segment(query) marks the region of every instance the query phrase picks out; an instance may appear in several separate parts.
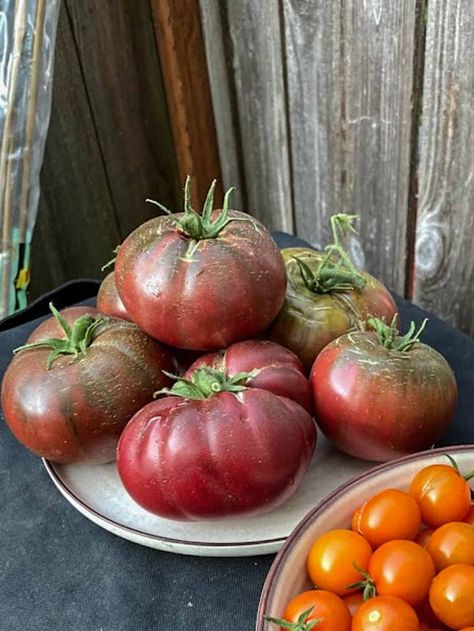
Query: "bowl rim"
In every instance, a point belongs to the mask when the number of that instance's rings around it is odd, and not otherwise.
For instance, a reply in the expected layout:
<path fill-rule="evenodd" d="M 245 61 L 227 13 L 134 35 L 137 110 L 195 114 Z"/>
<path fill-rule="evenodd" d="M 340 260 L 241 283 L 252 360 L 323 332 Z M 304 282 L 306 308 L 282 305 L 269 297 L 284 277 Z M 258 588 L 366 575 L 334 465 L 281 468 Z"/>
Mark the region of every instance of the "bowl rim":
<path fill-rule="evenodd" d="M 300 534 L 305 530 L 314 519 L 324 512 L 325 508 L 338 497 L 344 494 L 352 487 L 357 485 L 365 480 L 369 479 L 388 469 L 401 464 L 418 460 L 422 461 L 431 457 L 442 455 L 447 453 L 452 454 L 461 453 L 474 450 L 474 444 L 464 444 L 452 446 L 441 447 L 411 454 L 380 464 L 353 478 L 339 486 L 311 509 L 294 528 L 273 561 L 267 574 L 260 596 L 255 627 L 255 631 L 264 631 L 264 620 L 263 615 L 268 608 L 268 604 L 275 590 L 275 585 L 282 568 L 284 558 L 293 547 Z"/>

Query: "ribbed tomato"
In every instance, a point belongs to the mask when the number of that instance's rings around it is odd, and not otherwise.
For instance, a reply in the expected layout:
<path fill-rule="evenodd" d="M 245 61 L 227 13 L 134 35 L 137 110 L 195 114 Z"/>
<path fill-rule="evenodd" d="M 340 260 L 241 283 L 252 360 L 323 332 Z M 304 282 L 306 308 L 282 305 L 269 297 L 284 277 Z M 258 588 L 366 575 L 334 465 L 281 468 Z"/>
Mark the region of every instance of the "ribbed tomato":
<path fill-rule="evenodd" d="M 288 498 L 297 488 L 310 462 L 316 443 L 316 428 L 310 415 L 298 404 L 291 400 L 257 388 L 246 388 L 243 384 L 247 378 L 240 375 L 232 378 L 204 366 L 194 372 L 190 380 L 178 380 L 171 389 L 171 394 L 147 405 L 134 416 L 122 434 L 118 448 L 118 470 L 125 488 L 135 501 L 149 511 L 170 519 L 195 520 L 241 514 L 253 514 L 270 510 Z"/>
<path fill-rule="evenodd" d="M 213 350 L 226 347 L 233 342 L 252 337 L 264 331 L 275 317 L 283 304 L 286 285 L 285 266 L 278 247 L 265 227 L 249 215 L 228 209 L 230 191 L 226 194 L 222 210 L 212 211 L 214 183 L 211 187 L 201 215 L 192 209 L 189 200 L 189 179 L 185 191 L 185 212 L 155 218 L 137 228 L 121 245 L 115 264 L 116 283 L 121 298 L 131 318 L 150 335 L 172 346 L 194 350 Z"/>
<path fill-rule="evenodd" d="M 130 321 L 131 319 L 118 293 L 115 281 L 115 273 L 111 272 L 103 280 L 99 288 L 97 296 L 97 309 L 103 314 L 124 319 Z"/>
<path fill-rule="evenodd" d="M 326 252 L 318 252 L 309 248 L 292 248 L 281 250 L 285 261 L 288 281 L 284 305 L 269 331 L 269 338 L 295 351 L 309 372 L 316 357 L 328 343 L 350 330 L 360 330 L 369 316 L 376 316 L 391 321 L 397 310 L 394 300 L 383 284 L 366 272 L 357 270 L 342 247 L 341 242 L 345 233 L 351 230 L 353 217 L 345 215 L 334 215 L 331 220 L 333 231 L 334 243 L 326 247 Z"/>
<path fill-rule="evenodd" d="M 2 406 L 6 421 L 16 438 L 35 453 L 55 462 L 78 462 L 101 463 L 113 460 L 119 435 L 133 414 L 151 400 L 155 390 L 171 382 L 162 372 L 173 370 L 176 364 L 168 351 L 133 324 L 123 320 L 101 317 L 95 309 L 88 307 L 67 309 L 42 323 L 31 335 L 26 346 L 17 353 L 7 369 L 2 386 Z"/>
<path fill-rule="evenodd" d="M 418 341 L 419 332 L 415 334 L 413 326 L 407 335 L 399 336 L 395 325 L 389 326 L 377 319 L 370 320 L 377 331 L 354 332 L 342 336 L 330 343 L 316 359 L 311 376 L 315 401 L 315 415 L 319 426 L 329 439 L 341 450 L 353 456 L 374 461 L 386 461 L 414 452 L 430 448 L 443 435 L 454 415 L 457 398 L 457 388 L 454 374 L 445 359 L 434 349 Z"/>
<path fill-rule="evenodd" d="M 198 368 L 207 366 L 224 373 L 229 377 L 234 377 L 240 373 L 246 372 L 250 375 L 245 384 L 247 387 L 263 389 L 278 395 L 294 400 L 311 413 L 312 409 L 312 391 L 308 380 L 304 374 L 304 368 L 297 356 L 289 350 L 275 343 L 263 340 L 250 340 L 231 345 L 225 350 L 215 353 L 206 354 L 195 361 L 183 377 L 189 377 Z"/>

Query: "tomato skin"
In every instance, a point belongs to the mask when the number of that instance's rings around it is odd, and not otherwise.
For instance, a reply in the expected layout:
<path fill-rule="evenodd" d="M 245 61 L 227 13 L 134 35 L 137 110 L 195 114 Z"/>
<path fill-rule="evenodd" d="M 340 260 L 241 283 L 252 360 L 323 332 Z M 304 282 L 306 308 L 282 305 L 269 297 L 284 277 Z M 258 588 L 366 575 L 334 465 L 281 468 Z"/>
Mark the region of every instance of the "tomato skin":
<path fill-rule="evenodd" d="M 119 474 L 126 489 L 133 499 L 148 511 L 170 519 L 185 520 L 209 519 L 238 514 L 255 514 L 270 510 L 288 498 L 297 488 L 310 462 L 316 444 L 316 427 L 310 415 L 297 403 L 264 390 L 248 388 L 239 393 L 221 392 L 203 400 L 166 396 L 145 406 L 129 422 L 120 439 L 117 460 Z"/>
<path fill-rule="evenodd" d="M 449 465 L 431 465 L 421 470 L 414 478 L 410 487 L 410 492 L 416 500 L 420 508 L 423 522 L 427 525 L 435 528 L 447 523 L 462 521 L 469 511 L 471 502 L 471 493 L 469 485 L 455 468 Z"/>
<path fill-rule="evenodd" d="M 445 624 L 452 629 L 461 629 L 465 627 L 474 626 L 474 566 L 458 564 L 447 567 L 436 576 L 431 586 L 429 597 L 431 606 L 436 616 Z"/>
<path fill-rule="evenodd" d="M 278 313 L 283 303 L 286 286 L 286 275 L 284 263 L 278 247 L 265 227 L 249 215 L 236 211 L 229 211 L 229 217 L 239 221 L 231 221 L 216 237 L 195 241 L 180 232 L 174 221 L 183 217 L 183 213 L 157 217 L 140 226 L 126 238 L 119 250 L 115 264 L 115 275 L 118 292 L 131 318 L 150 335 L 169 345 L 190 350 L 217 350 L 237 341 L 253 337 L 266 329 Z M 219 211 L 215 210 L 212 216 L 213 220 L 217 219 Z"/>
<path fill-rule="evenodd" d="M 249 340 L 233 344 L 221 352 L 207 354 L 197 359 L 183 376 L 187 379 L 198 367 L 209 366 L 222 372 L 231 377 L 243 372 L 251 372 L 256 369 L 259 373 L 246 383 L 247 387 L 263 389 L 278 395 L 294 400 L 311 413 L 313 408 L 312 391 L 309 382 L 304 373 L 304 368 L 297 356 L 291 351 L 275 343 L 264 340 Z"/>
<path fill-rule="evenodd" d="M 433 528 L 421 528 L 414 540 L 415 544 L 416 543 L 425 549 L 434 530 Z"/>
<path fill-rule="evenodd" d="M 353 589 L 348 589 L 348 586 L 361 580 L 361 575 L 354 566 L 355 563 L 361 570 L 366 571 L 372 552 L 370 545 L 362 536 L 350 530 L 338 529 L 327 532 L 314 542 L 307 559 L 307 570 L 312 581 L 317 587 L 334 593 L 340 596 L 344 596 L 354 591 Z"/>
<path fill-rule="evenodd" d="M 471 505 L 469 511 L 463 521 L 472 525 L 473 527 L 474 525 L 474 505 Z"/>
<path fill-rule="evenodd" d="M 412 607 L 401 599 L 389 596 L 379 596 L 368 600 L 359 608 L 354 617 L 352 624 L 352 631 L 419 631 L 419 622 L 416 614 Z"/>
<path fill-rule="evenodd" d="M 111 272 L 103 280 L 99 288 L 97 296 L 97 308 L 99 312 L 109 316 L 121 318 L 125 320 L 132 321 L 118 293 L 115 281 L 115 273 Z"/>
<path fill-rule="evenodd" d="M 130 322 L 112 318 L 96 330 L 91 345 L 75 361 L 71 355 L 57 357 L 48 371 L 46 362 L 51 349 L 38 348 L 22 351 L 15 356 L 6 371 L 2 386 L 2 405 L 6 421 L 16 438 L 33 452 L 52 461 L 62 463 L 82 462 L 91 463 L 104 463 L 114 460 L 119 436 L 133 414 L 151 400 L 155 391 L 170 384 L 170 380 L 163 375 L 163 370 L 173 372 L 177 366 L 169 351 Z M 55 318 L 48 318 L 29 336 L 28 343 L 50 338 L 64 338 L 64 333 Z M 86 314 L 98 316 L 97 310 L 89 307 L 76 307 L 64 310 L 60 313 L 70 325 Z"/>
<path fill-rule="evenodd" d="M 329 592 L 322 590 L 308 590 L 294 597 L 288 604 L 282 617 L 286 621 L 295 623 L 304 612 L 313 607 L 312 611 L 305 621 L 310 621 L 318 618 L 322 619 L 316 627 L 321 631 L 351 631 L 351 616 L 347 607 L 339 597 Z"/>
<path fill-rule="evenodd" d="M 422 623 L 426 626 L 427 629 L 431 629 L 435 630 L 440 629 L 445 629 L 445 625 L 437 618 L 432 610 L 431 606 L 429 602 L 429 597 L 427 597 L 421 604 L 417 606 L 415 610 L 420 621 Z"/>
<path fill-rule="evenodd" d="M 451 522 L 436 529 L 431 536 L 426 549 L 432 558 L 436 568 L 437 572 L 451 565 L 460 564 L 474 565 L 474 527 L 469 524 L 462 522 Z"/>
<path fill-rule="evenodd" d="M 348 608 L 351 615 L 353 617 L 360 607 L 364 602 L 363 593 L 362 591 L 358 591 L 345 596 L 342 599 L 347 608 Z"/>
<path fill-rule="evenodd" d="M 374 331 L 347 333 L 333 341 L 318 355 L 311 372 L 311 379 L 315 402 L 315 416 L 319 426 L 325 434 L 339 449 L 355 457 L 375 461 L 386 461 L 414 452 L 429 448 L 443 435 L 453 417 L 457 399 L 457 387 L 453 372 L 446 361 L 437 351 L 419 342 L 409 351 L 401 352 L 385 348 L 379 342 Z"/>
<path fill-rule="evenodd" d="M 316 357 L 328 343 L 350 330 L 359 329 L 369 316 L 385 317 L 387 322 L 391 322 L 398 310 L 393 299 L 382 283 L 366 272 L 360 272 L 367 284 L 361 291 L 357 289 L 320 294 L 313 293 L 305 285 L 298 267 L 293 257 L 301 258 L 313 271 L 319 266 L 325 255 L 310 248 L 282 248 L 283 258 L 285 262 L 288 279 L 285 301 L 281 310 L 269 329 L 270 339 L 285 346 L 297 354 L 309 372 Z"/>
<path fill-rule="evenodd" d="M 386 489 L 370 499 L 358 509 L 358 514 L 355 518 L 356 531 L 360 534 L 375 548 L 389 541 L 396 539 L 403 539 L 412 540 L 416 537 L 421 521 L 421 515 L 420 510 L 414 498 L 407 493 L 396 489 Z"/>
<path fill-rule="evenodd" d="M 368 572 L 375 583 L 377 594 L 397 597 L 402 599 L 413 606 L 420 604 L 428 596 L 431 583 L 435 575 L 435 567 L 430 555 L 422 548 L 413 542 L 404 540 L 394 540 L 384 544 L 376 550 L 369 561 Z"/>

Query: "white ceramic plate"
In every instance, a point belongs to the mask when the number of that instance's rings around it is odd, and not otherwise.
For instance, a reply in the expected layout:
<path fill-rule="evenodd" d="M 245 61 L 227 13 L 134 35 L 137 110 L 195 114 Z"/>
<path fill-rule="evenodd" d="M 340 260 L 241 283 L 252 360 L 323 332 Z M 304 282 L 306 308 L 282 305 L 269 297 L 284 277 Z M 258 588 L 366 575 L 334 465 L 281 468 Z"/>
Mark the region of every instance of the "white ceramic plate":
<path fill-rule="evenodd" d="M 115 463 L 103 465 L 59 465 L 44 461 L 45 466 L 55 485 L 68 501 L 87 518 L 103 528 L 121 537 L 146 546 L 177 553 L 204 556 L 246 556 L 273 553 L 279 550 L 290 533 L 308 511 L 342 483 L 370 468 L 373 464 L 346 456 L 333 447 L 319 433 L 317 449 L 310 468 L 299 489 L 285 504 L 269 513 L 254 517 L 198 522 L 181 522 L 164 519 L 153 515 L 142 509 L 128 496 L 120 482 Z"/>
<path fill-rule="evenodd" d="M 256 624 L 256 631 L 274 631 L 276 626 L 264 620 L 264 614 L 280 618 L 286 605 L 297 594 L 312 587 L 306 572 L 306 560 L 312 544 L 319 536 L 332 529 L 350 527 L 353 511 L 368 498 L 385 488 L 398 488 L 406 490 L 415 474 L 422 468 L 431 464 L 449 464 L 445 455 L 447 452 L 455 458 L 462 472 L 468 473 L 474 469 L 474 445 L 435 449 L 412 455 L 383 464 L 355 478 L 329 495 L 309 512 L 296 527 L 275 559 L 268 573 L 261 596 Z"/>

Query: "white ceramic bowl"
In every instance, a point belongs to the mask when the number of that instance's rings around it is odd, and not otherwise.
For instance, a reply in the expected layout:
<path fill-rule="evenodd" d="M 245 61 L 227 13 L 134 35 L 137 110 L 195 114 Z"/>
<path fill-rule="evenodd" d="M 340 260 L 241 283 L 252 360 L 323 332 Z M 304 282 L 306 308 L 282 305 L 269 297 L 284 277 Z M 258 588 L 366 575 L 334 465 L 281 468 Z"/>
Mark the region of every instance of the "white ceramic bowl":
<path fill-rule="evenodd" d="M 406 491 L 415 474 L 422 468 L 431 464 L 449 464 L 445 454 L 451 454 L 456 460 L 462 472 L 468 473 L 474 469 L 474 444 L 433 450 L 415 454 L 377 466 L 366 473 L 353 479 L 333 492 L 307 514 L 291 533 L 283 547 L 276 557 L 269 571 L 261 594 L 255 631 L 275 631 L 278 627 L 264 620 L 264 614 L 276 617 L 281 617 L 286 605 L 292 597 L 303 591 L 312 587 L 306 572 L 306 560 L 313 542 L 323 533 L 336 528 L 350 528 L 353 511 L 366 500 L 378 492 L 388 488 L 398 488 Z"/>

